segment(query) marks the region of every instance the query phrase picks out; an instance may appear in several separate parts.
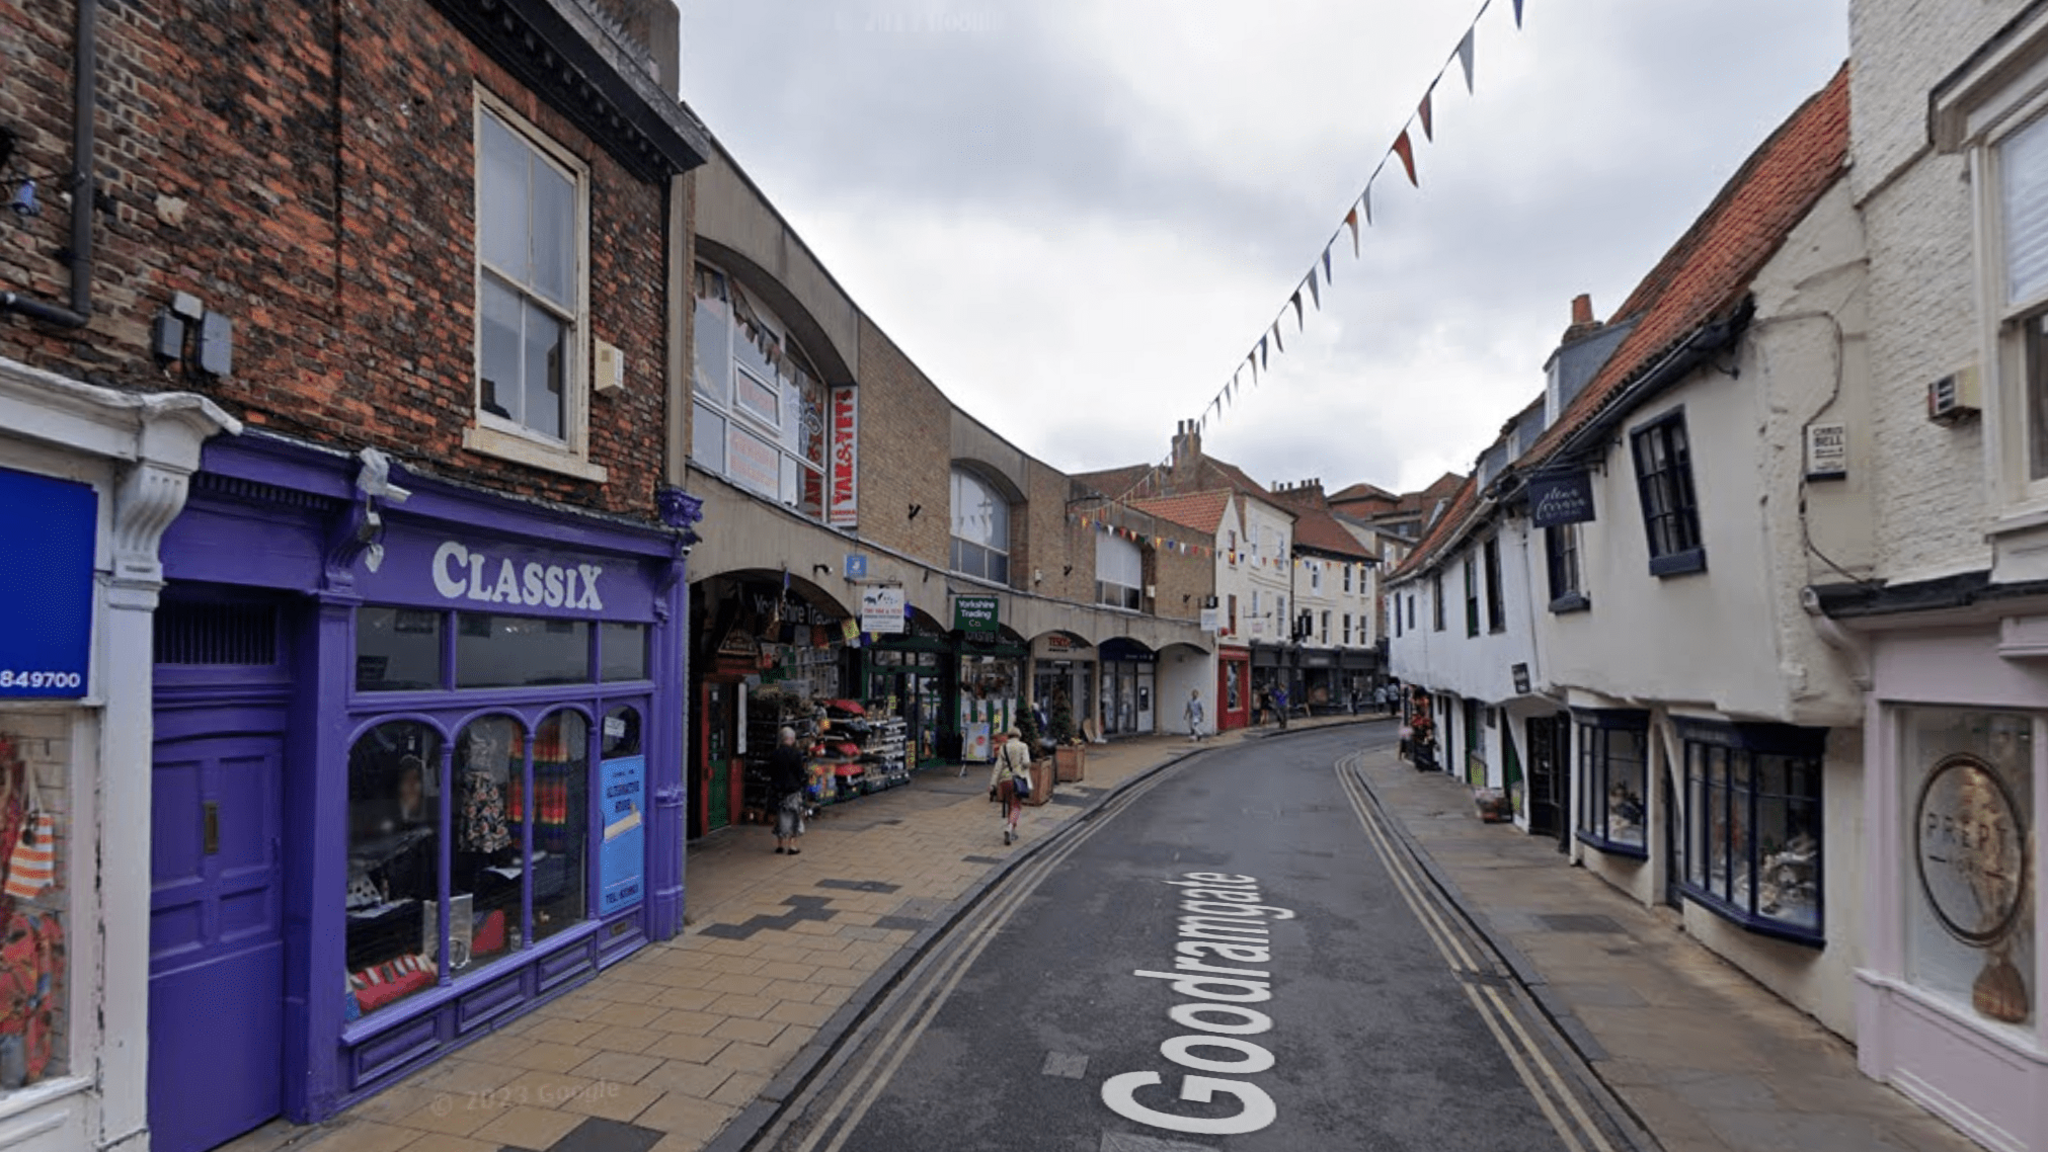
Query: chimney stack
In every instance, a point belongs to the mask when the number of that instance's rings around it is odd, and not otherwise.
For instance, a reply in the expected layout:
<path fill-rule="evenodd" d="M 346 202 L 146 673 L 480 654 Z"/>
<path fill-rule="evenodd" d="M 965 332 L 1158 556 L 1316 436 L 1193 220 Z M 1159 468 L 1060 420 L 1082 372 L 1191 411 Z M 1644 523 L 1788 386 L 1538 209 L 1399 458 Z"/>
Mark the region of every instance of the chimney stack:
<path fill-rule="evenodd" d="M 1561 339 L 1561 343 L 1568 344 L 1584 338 L 1598 331 L 1604 326 L 1595 316 L 1590 295 L 1581 293 L 1571 301 L 1571 323 Z"/>

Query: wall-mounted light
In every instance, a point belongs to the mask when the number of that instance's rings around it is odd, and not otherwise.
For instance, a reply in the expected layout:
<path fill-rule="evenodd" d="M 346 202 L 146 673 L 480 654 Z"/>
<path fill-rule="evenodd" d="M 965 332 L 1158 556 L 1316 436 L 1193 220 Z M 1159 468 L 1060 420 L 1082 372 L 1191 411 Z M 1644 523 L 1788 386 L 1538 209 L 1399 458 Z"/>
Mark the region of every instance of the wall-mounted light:
<path fill-rule="evenodd" d="M 42 208 L 37 195 L 36 181 L 32 178 L 23 178 L 17 182 L 9 201 L 8 207 L 18 216 L 26 218 L 39 217 L 42 213 Z"/>

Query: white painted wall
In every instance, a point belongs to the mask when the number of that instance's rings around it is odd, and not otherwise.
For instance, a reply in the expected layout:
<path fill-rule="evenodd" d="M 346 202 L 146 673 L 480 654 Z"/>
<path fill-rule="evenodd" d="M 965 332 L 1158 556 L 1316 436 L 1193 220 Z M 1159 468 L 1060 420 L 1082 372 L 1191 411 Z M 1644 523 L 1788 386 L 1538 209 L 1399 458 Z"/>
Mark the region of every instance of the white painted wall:
<path fill-rule="evenodd" d="M 1240 493 L 1234 494 L 1218 534 L 1216 583 L 1227 616 L 1228 595 L 1235 594 L 1238 599 L 1238 630 L 1233 639 L 1236 643 L 1285 641 L 1288 633 L 1285 620 L 1279 615 L 1282 600 L 1289 600 L 1292 575 L 1289 562 L 1294 516 L 1283 508 Z M 1235 564 L 1232 559 L 1228 534 L 1234 528 L 1238 534 Z M 1254 593 L 1259 604 L 1256 614 L 1253 609 Z"/>
<path fill-rule="evenodd" d="M 1522 555 L 1530 538 L 1525 519 L 1489 517 L 1433 569 L 1392 588 L 1405 606 L 1407 596 L 1415 597 L 1415 628 L 1407 628 L 1405 616 L 1399 636 L 1390 635 L 1390 664 L 1399 679 L 1495 704 L 1515 696 L 1512 668 L 1516 663 L 1530 664 L 1534 676 L 1536 654 L 1527 566 Z M 1482 542 L 1498 537 L 1507 626 L 1500 633 L 1488 630 Z M 1467 636 L 1464 563 L 1467 556 L 1473 557 L 1480 604 L 1479 635 Z M 1440 574 L 1444 629 L 1436 630 L 1433 609 Z"/>

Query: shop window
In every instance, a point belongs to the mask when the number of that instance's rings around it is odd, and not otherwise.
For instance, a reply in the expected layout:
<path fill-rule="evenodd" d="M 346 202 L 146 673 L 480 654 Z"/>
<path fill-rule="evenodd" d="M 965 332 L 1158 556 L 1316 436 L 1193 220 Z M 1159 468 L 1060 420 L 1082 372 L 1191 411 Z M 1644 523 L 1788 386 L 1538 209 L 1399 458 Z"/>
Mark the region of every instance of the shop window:
<path fill-rule="evenodd" d="M 1705 907 L 1761 932 L 1817 943 L 1822 939 L 1822 765 L 1825 731 L 1764 726 L 1729 726 L 1682 722 L 1687 784 L 1681 889 Z"/>
<path fill-rule="evenodd" d="M 356 632 L 355 683 L 358 692 L 439 689 L 444 683 L 442 672 L 443 630 L 447 614 L 437 611 L 366 605 L 356 612 Z"/>
<path fill-rule="evenodd" d="M 600 625 L 601 664 L 601 680 L 608 683 L 649 679 L 647 626 L 643 624 L 606 622 Z"/>
<path fill-rule="evenodd" d="M 590 682 L 590 624 L 586 621 L 515 616 L 481 613 L 457 614 L 456 685 L 461 688 L 517 687 Z"/>
<path fill-rule="evenodd" d="M 476 111 L 477 426 L 468 446 L 547 466 L 560 463 L 549 456 L 570 457 L 569 470 L 583 474 L 587 416 L 587 374 L 583 350 L 588 341 L 587 258 L 588 174 L 579 158 L 560 148 L 509 110 L 479 93 Z"/>
<path fill-rule="evenodd" d="M 1480 628 L 1480 596 L 1477 559 L 1468 551 L 1463 561 L 1462 570 L 1465 604 L 1466 636 L 1478 637 Z"/>
<path fill-rule="evenodd" d="M 1631 440 L 1650 560 L 1650 573 L 1659 577 L 1702 571 L 1706 565 L 1685 420 L 1681 410 L 1632 433 Z"/>
<path fill-rule="evenodd" d="M 1575 523 L 1545 528 L 1545 547 L 1550 601 L 1549 608 L 1554 614 L 1586 609 L 1590 604 L 1584 592 L 1580 566 L 1579 529 Z"/>
<path fill-rule="evenodd" d="M 396 721 L 379 725 L 358 739 L 350 752 L 346 954 L 349 990 L 359 1012 L 371 1012 L 435 984 L 437 973 L 434 958 L 441 940 L 438 918 L 432 911 L 437 900 L 441 814 L 440 738 L 431 727 L 416 721 Z"/>
<path fill-rule="evenodd" d="M 1912 984 L 1989 1026 L 2011 1025 L 2030 1040 L 2035 1019 L 2036 930 L 2031 886 L 2036 720 L 2027 714 L 1931 708 L 1902 710 L 1900 764 L 1904 856 L 1906 975 Z"/>
<path fill-rule="evenodd" d="M 560 709 L 544 718 L 536 728 L 532 761 L 532 854 L 523 858 L 518 846 L 520 830 L 528 818 L 524 782 L 516 763 L 508 763 L 511 794 L 508 814 L 514 842 L 495 857 L 508 863 L 488 865 L 478 883 L 492 889 L 515 888 L 522 874 L 532 882 L 533 939 L 544 939 L 585 919 L 588 881 L 586 853 L 589 818 L 589 727 L 581 713 Z M 530 866 L 521 868 L 522 857 Z"/>
<path fill-rule="evenodd" d="M 1096 598 L 1098 603 L 1136 611 L 1142 608 L 1143 563 L 1141 549 L 1137 543 L 1109 533 L 1096 533 Z M 1283 606 L 1280 619 L 1285 619 Z"/>
<path fill-rule="evenodd" d="M 1010 507 L 1007 497 L 991 483 L 967 469 L 955 467 L 951 474 L 951 508 L 952 524 L 951 569 L 964 575 L 1001 584 L 1009 584 Z"/>
<path fill-rule="evenodd" d="M 826 456 L 826 390 L 800 348 L 791 339 L 784 325 L 722 270 L 700 263 L 695 272 L 695 357 L 691 463 L 815 521 L 824 517 Z"/>
<path fill-rule="evenodd" d="M 1612 711 L 1580 714 L 1578 726 L 1579 800 L 1576 826 L 1579 839 L 1603 851 L 1623 856 L 1646 857 L 1648 750 L 1647 716 L 1641 712 Z"/>
<path fill-rule="evenodd" d="M 495 956 L 520 942 L 523 925 L 521 825 L 510 804 L 523 788 L 527 765 L 524 727 L 513 717 L 493 715 L 470 722 L 455 739 L 452 774 L 454 799 L 448 816 L 452 831 L 450 898 L 445 910 L 429 903 L 424 922 L 438 920 L 445 949 L 431 952 L 428 958 L 446 957 L 443 966 L 456 975 L 479 961 Z"/>
<path fill-rule="evenodd" d="M 68 916 L 69 829 L 61 816 L 74 810 L 69 797 L 70 740 L 67 718 L 61 713 L 13 713 L 0 718 L 0 841 L 9 847 L 0 860 L 7 898 L 0 906 L 0 1018 L 0 1090 L 11 1090 L 66 1075 L 71 996 L 65 930 L 76 928 Z M 36 734 L 31 738 L 14 735 L 25 727 Z"/>
<path fill-rule="evenodd" d="M 1487 539 L 1482 548 L 1485 573 L 1487 619 L 1489 632 L 1497 633 L 1505 631 L 1507 626 L 1504 590 L 1502 586 L 1502 567 L 1498 537 Z"/>

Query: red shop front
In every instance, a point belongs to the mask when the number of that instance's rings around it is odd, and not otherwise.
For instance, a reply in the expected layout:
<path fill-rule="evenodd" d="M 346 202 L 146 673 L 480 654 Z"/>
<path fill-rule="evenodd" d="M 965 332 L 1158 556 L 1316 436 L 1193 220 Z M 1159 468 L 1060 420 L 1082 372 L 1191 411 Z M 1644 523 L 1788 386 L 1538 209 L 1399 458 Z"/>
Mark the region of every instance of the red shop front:
<path fill-rule="evenodd" d="M 1220 732 L 1249 726 L 1252 706 L 1250 681 L 1251 655 L 1249 648 L 1218 646 L 1218 680 L 1214 698 L 1217 702 L 1217 725 Z"/>

